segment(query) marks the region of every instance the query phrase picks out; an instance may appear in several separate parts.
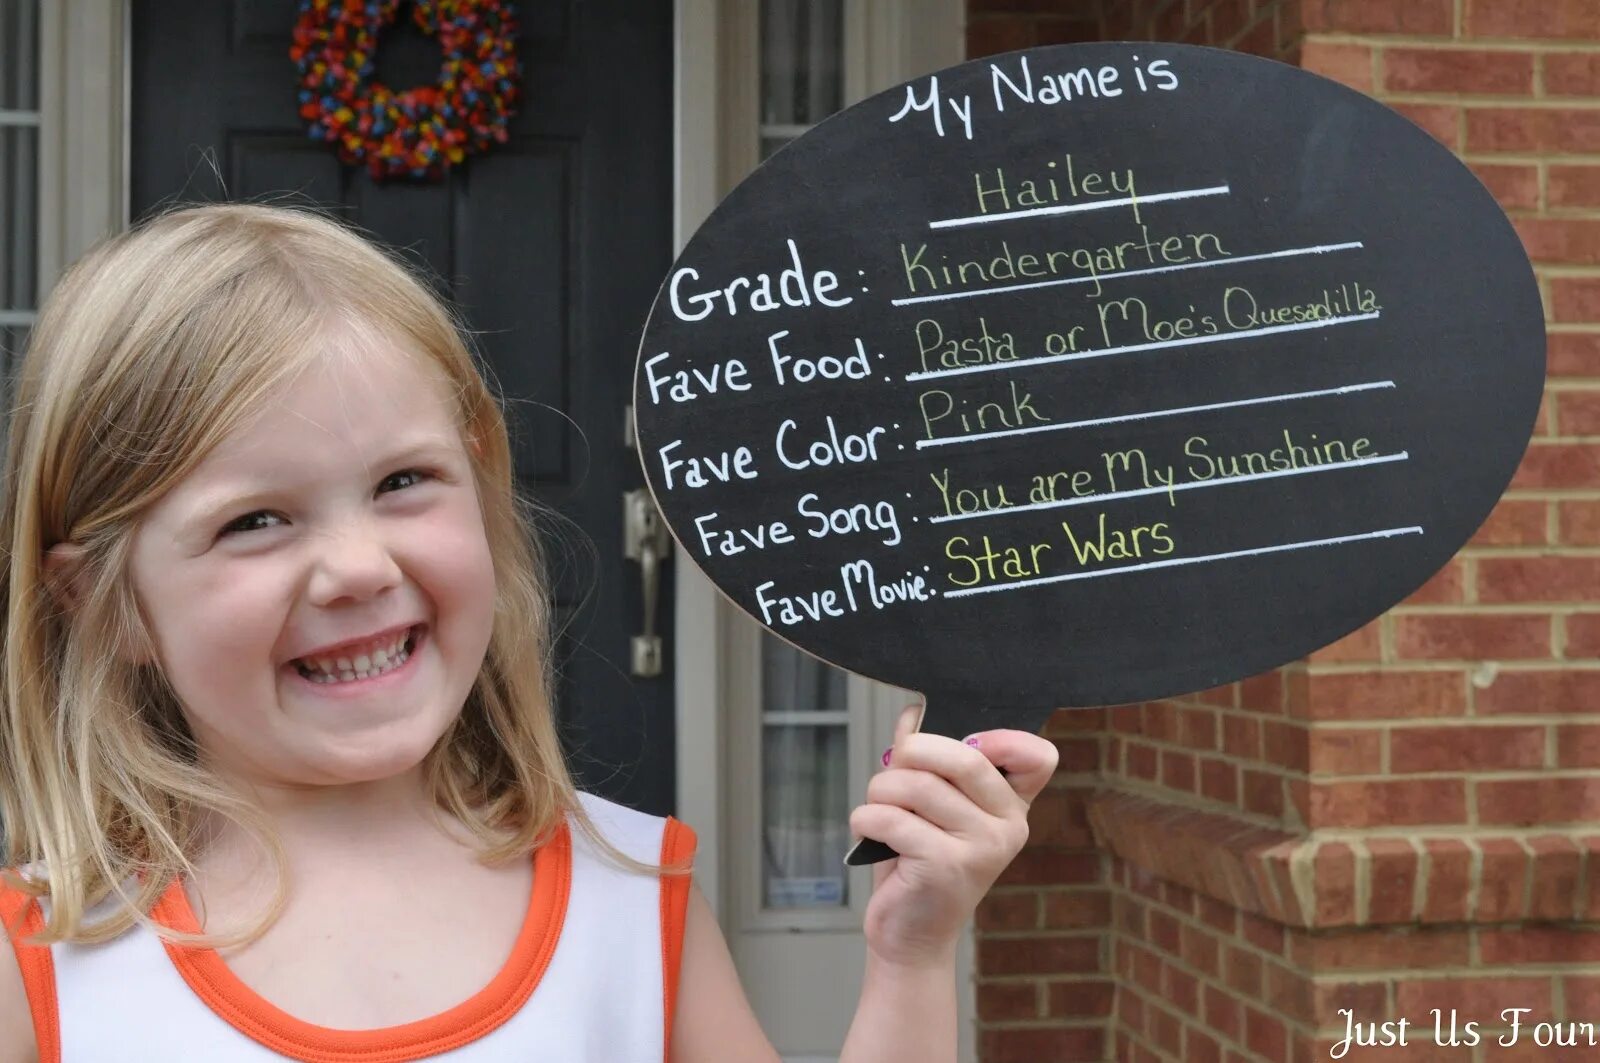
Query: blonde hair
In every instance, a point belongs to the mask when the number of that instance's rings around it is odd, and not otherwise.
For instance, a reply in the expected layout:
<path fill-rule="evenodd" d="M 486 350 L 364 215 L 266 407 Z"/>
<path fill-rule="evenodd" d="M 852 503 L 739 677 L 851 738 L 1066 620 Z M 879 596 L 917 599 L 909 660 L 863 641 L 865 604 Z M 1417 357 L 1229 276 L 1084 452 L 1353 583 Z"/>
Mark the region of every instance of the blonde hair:
<path fill-rule="evenodd" d="M 263 812 L 206 768 L 168 682 L 156 662 L 154 643 L 127 576 L 131 538 L 144 512 L 317 359 L 329 330 L 369 327 L 440 370 L 452 390 L 476 483 L 497 586 L 492 633 L 482 668 L 461 712 L 421 764 L 433 806 L 463 823 L 480 847 L 480 861 L 493 864 L 533 852 L 567 815 L 612 859 L 638 872 L 686 871 L 633 861 L 605 841 L 584 813 L 558 743 L 552 712 L 551 612 L 535 527 L 541 511 L 517 492 L 502 407 L 473 363 L 464 326 L 412 268 L 347 225 L 311 210 L 258 204 L 175 205 L 93 248 L 60 279 L 38 316 L 23 365 L 6 447 L 0 539 L 11 552 L 0 573 L 5 639 L 0 665 L 0 822 L 5 828 L 4 867 L 42 866 L 42 876 L 5 875 L 12 886 L 50 898 L 48 922 L 37 941 L 105 942 L 139 922 L 172 941 L 215 947 L 254 940 L 282 913 L 287 891 L 283 850 Z M 183 935 L 152 921 L 149 908 L 178 876 L 192 875 L 207 812 L 226 816 L 264 843 L 279 874 L 275 896 L 258 927 L 228 937 Z M 47 576 L 43 554 L 60 542 L 82 548 L 76 572 Z M 113 916 L 90 924 L 85 913 L 114 893 Z"/>

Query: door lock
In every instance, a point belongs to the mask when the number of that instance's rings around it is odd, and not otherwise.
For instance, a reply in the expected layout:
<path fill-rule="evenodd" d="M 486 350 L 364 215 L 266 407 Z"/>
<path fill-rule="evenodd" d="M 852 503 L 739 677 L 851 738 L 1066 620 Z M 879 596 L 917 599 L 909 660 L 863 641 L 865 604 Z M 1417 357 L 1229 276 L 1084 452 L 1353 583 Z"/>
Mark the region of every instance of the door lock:
<path fill-rule="evenodd" d="M 632 674 L 637 677 L 658 677 L 662 671 L 662 639 L 656 632 L 661 566 L 670 555 L 672 540 L 665 521 L 647 488 L 640 487 L 624 493 L 624 553 L 626 558 L 640 563 L 643 598 L 643 633 L 632 636 L 630 648 Z"/>

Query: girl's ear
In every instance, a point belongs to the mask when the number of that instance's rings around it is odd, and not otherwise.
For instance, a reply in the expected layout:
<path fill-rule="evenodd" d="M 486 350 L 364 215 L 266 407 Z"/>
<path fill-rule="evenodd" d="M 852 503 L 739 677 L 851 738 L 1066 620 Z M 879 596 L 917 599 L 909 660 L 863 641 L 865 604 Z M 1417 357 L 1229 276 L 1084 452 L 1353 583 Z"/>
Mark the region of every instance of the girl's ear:
<path fill-rule="evenodd" d="M 86 574 L 82 568 L 85 546 L 74 543 L 61 543 L 48 549 L 44 556 L 45 582 L 50 592 L 65 613 L 72 615 L 87 595 Z M 147 656 L 124 650 L 118 650 L 130 664 L 138 665 L 150 663 Z"/>
<path fill-rule="evenodd" d="M 60 543 L 46 550 L 44 557 L 45 581 L 51 593 L 65 612 L 72 613 L 83 599 L 86 589 L 82 584 L 83 576 L 81 568 L 85 546 L 74 543 Z"/>

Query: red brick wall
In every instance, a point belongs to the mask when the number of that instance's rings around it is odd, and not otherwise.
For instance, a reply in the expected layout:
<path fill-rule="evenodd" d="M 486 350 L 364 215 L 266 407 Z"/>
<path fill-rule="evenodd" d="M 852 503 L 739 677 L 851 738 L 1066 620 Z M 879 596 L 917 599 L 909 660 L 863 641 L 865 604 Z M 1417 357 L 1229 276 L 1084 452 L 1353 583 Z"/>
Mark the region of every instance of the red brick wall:
<path fill-rule="evenodd" d="M 1600 1020 L 1600 727 L 1600 107 L 1600 0 L 969 0 L 968 55 L 1074 40 L 1151 39 L 1231 47 L 1299 64 L 1379 98 L 1455 150 L 1498 198 L 1521 233 L 1540 280 L 1549 322 L 1549 386 L 1533 444 L 1506 497 L 1467 549 L 1405 603 L 1350 637 L 1271 674 L 1167 702 L 1057 715 L 1047 731 L 1062 748 L 1062 774 L 1035 808 L 1033 843 L 980 911 L 979 1004 L 983 1063 L 1046 1060 L 1325 1060 L 1348 1007 L 1364 1020 L 1411 1019 L 1410 1048 L 1353 1049 L 1346 1058 L 1431 1059 L 1433 1006 L 1478 1020 L 1492 1043 L 1502 1007 L 1533 1007 L 1532 1020 Z M 1448 1059 L 1559 1059 L 1525 1034 L 1516 1048 L 1458 1049 Z"/>

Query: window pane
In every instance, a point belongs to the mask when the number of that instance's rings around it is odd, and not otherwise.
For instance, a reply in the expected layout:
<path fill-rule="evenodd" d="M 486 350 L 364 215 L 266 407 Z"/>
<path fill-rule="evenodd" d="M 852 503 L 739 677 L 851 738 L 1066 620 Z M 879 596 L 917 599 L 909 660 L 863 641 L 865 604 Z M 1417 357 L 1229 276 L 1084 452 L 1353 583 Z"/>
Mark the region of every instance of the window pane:
<path fill-rule="evenodd" d="M 845 711 L 848 707 L 845 673 L 801 652 L 771 635 L 765 635 L 762 641 L 762 685 L 765 709 L 770 712 L 808 712 Z"/>
<path fill-rule="evenodd" d="M 763 730 L 763 906 L 769 908 L 827 908 L 848 906 L 848 880 L 843 859 L 850 843 L 848 816 L 847 726 L 841 724 L 824 725 L 766 725 Z"/>
<path fill-rule="evenodd" d="M 0 0 L 0 110 L 37 111 L 38 0 Z"/>
<path fill-rule="evenodd" d="M 842 0 L 761 0 L 761 40 L 762 125 L 808 125 L 818 122 L 840 108 L 842 101 Z"/>
<path fill-rule="evenodd" d="M 775 714 L 839 713 L 838 717 L 819 723 L 795 722 L 792 716 L 762 725 L 763 906 L 780 909 L 845 907 L 849 902 L 844 856 L 849 847 L 849 725 L 842 720 L 848 709 L 847 674 L 804 654 L 769 633 L 762 638 L 762 705 L 768 720 Z M 761 0 L 761 155 L 764 159 L 842 106 L 842 0 Z"/>
<path fill-rule="evenodd" d="M 30 329 L 25 326 L 0 327 L 0 453 L 4 450 L 4 444 L 10 425 L 10 416 L 16 392 L 16 377 L 28 340 Z"/>
<path fill-rule="evenodd" d="M 0 310 L 29 310 L 35 307 L 37 270 L 36 256 L 38 203 L 37 180 L 39 130 L 31 126 L 0 126 L 0 225 Z"/>
<path fill-rule="evenodd" d="M 765 160 L 796 138 L 791 136 L 761 136 L 760 142 L 761 159 Z"/>

